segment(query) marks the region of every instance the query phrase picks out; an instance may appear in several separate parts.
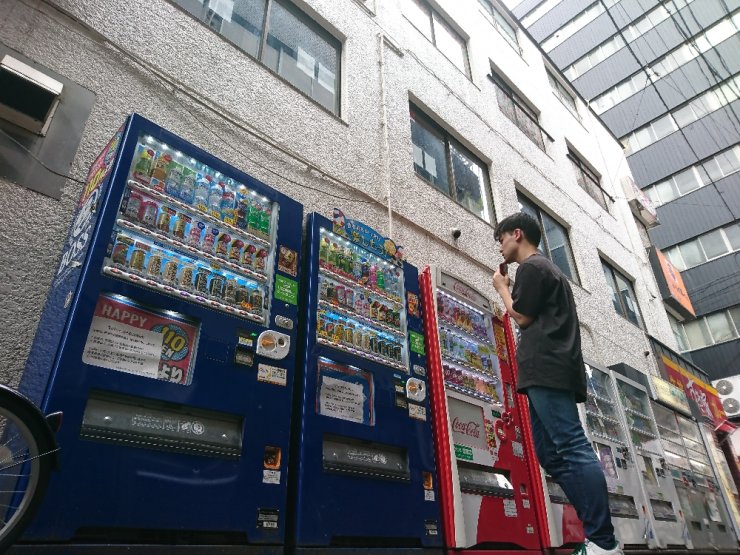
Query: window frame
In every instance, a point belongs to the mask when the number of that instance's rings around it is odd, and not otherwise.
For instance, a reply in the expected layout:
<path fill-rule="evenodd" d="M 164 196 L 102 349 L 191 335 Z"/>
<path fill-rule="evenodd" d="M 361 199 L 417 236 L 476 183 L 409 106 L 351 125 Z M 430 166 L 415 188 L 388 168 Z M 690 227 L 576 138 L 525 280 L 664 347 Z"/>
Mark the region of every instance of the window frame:
<path fill-rule="evenodd" d="M 580 286 L 580 278 L 571 243 L 569 229 L 558 221 L 555 217 L 541 207 L 539 204 L 517 189 L 517 200 L 521 211 L 524 206 L 527 206 L 537 214 L 537 220 L 541 233 L 541 245 L 537 248 L 543 255 L 556 265 L 565 276 L 570 281 Z M 569 263 L 569 269 L 572 277 L 569 277 L 554 261 L 552 257 L 549 241 L 545 228 L 545 223 L 543 219 L 543 213 L 556 224 L 562 228 L 562 232 L 566 240 L 566 258 Z"/>
<path fill-rule="evenodd" d="M 607 203 L 607 199 L 613 204 L 615 199 L 601 187 L 601 176 L 587 163 L 581 158 L 579 154 L 569 147 L 568 152 L 566 156 L 570 161 L 573 168 L 577 173 L 577 182 L 580 188 L 586 192 L 597 204 L 609 214 L 609 210 L 610 204 Z M 588 179 L 601 194 L 601 202 L 595 198 L 589 189 L 583 186 L 578 178 L 579 172 L 584 180 Z"/>
<path fill-rule="evenodd" d="M 612 290 L 614 291 L 616 300 L 620 307 L 620 310 L 615 307 L 615 312 L 632 324 L 643 330 L 645 329 L 642 313 L 635 292 L 634 281 L 628 278 L 620 271 L 615 268 L 608 262 L 601 257 L 602 268 L 610 272 Z M 633 322 L 628 315 L 627 307 L 624 306 L 623 300 L 620 294 L 621 288 L 618 286 L 617 275 L 629 286 L 630 297 L 636 308 L 637 322 Z M 608 279 L 605 272 L 605 279 Z"/>
<path fill-rule="evenodd" d="M 494 27 L 497 31 L 519 54 L 521 56 L 523 52 L 520 44 L 519 43 L 519 33 L 518 26 L 501 13 L 491 0 L 478 0 L 480 5 L 484 8 L 487 19 Z M 503 29 L 499 19 L 503 20 L 511 29 L 514 33 L 513 37 Z"/>
<path fill-rule="evenodd" d="M 689 321 L 679 323 L 680 328 L 683 335 L 686 339 L 685 344 L 688 348 L 680 352 L 691 352 L 707 348 L 737 340 L 740 338 L 740 322 L 737 322 L 732 312 L 740 309 L 740 305 L 735 305 L 730 307 L 701 316 Z M 732 336 L 728 338 L 720 340 L 716 340 L 708 319 L 719 315 L 723 315 L 729 324 L 729 330 Z M 686 325 L 698 326 L 711 341 L 711 343 L 704 343 L 698 346 L 693 345 L 686 330 Z"/>
<path fill-rule="evenodd" d="M 577 96 L 569 91 L 554 74 L 549 68 L 546 71 L 548 78 L 548 80 L 555 95 L 565 106 L 572 115 L 579 121 L 581 121 L 581 117 L 578 108 Z M 570 102 L 564 98 L 565 95 L 570 101 Z"/>
<path fill-rule="evenodd" d="M 528 104 L 492 67 L 491 72 L 488 76 L 497 88 L 503 94 L 510 100 L 514 108 L 519 108 L 519 111 L 514 110 L 515 118 L 510 117 L 506 111 L 501 108 L 501 104 L 498 97 L 498 91 L 496 98 L 499 109 L 520 131 L 544 152 L 546 153 L 545 139 L 543 133 L 551 142 L 553 138 L 543 129 L 539 123 L 539 112 Z M 525 116 L 534 124 L 539 131 L 539 136 L 540 142 L 538 142 L 526 131 L 524 126 L 518 120 L 518 113 L 523 112 Z"/>
<path fill-rule="evenodd" d="M 688 240 L 676 244 L 668 248 L 664 251 L 673 265 L 681 272 L 695 268 L 703 264 L 714 261 L 737 252 L 740 252 L 740 248 L 735 249 L 732 241 L 725 230 L 740 225 L 738 222 L 731 222 L 730 224 L 709 230 Z M 718 232 L 726 248 L 725 252 L 713 257 L 709 257 L 705 247 L 701 240 L 702 237 L 715 233 Z M 691 246 L 695 247 L 703 258 L 703 261 L 690 265 L 688 264 L 681 248 L 690 248 Z"/>
<path fill-rule="evenodd" d="M 429 19 L 431 38 L 427 34 L 415 24 L 413 20 L 402 9 L 402 13 L 405 19 L 427 39 L 453 66 L 464 74 L 468 79 L 472 80 L 472 72 L 468 47 L 468 39 L 457 31 L 454 25 L 450 23 L 450 19 L 445 15 L 439 12 L 435 7 L 425 0 L 404 0 L 412 2 L 424 7 L 428 13 Z M 464 68 L 460 68 L 437 44 L 436 29 L 437 19 L 441 25 L 446 27 L 448 32 L 456 36 L 463 46 L 464 64 Z"/>
<path fill-rule="evenodd" d="M 462 144 L 459 140 L 437 123 L 413 102 L 409 102 L 409 121 L 411 125 L 415 123 L 438 137 L 444 144 L 446 172 L 450 193 L 446 193 L 433 183 L 417 172 L 416 165 L 412 160 L 414 168 L 414 174 L 461 207 L 469 212 L 485 223 L 493 226 L 497 223 L 490 178 L 490 167 L 482 160 Z M 484 183 L 484 191 L 482 191 L 489 213 L 490 221 L 471 210 L 458 200 L 458 190 L 454 173 L 451 146 L 467 157 L 478 166 L 483 169 Z"/>
<path fill-rule="evenodd" d="M 261 66 L 290 87 L 298 92 L 325 111 L 335 117 L 342 119 L 342 82 L 344 42 L 326 29 L 317 21 L 290 0 L 264 0 L 264 14 L 261 22 L 259 44 L 256 54 L 252 54 L 220 31 L 201 18 L 192 13 L 177 0 L 168 0 L 173 6 L 193 19 L 210 31 L 256 62 Z M 269 25 L 272 6 L 275 2 L 279 3 L 283 8 L 299 20 L 316 35 L 336 49 L 336 56 L 337 72 L 335 78 L 336 87 L 335 94 L 335 110 L 331 110 L 279 73 L 271 68 L 263 59 L 264 51 L 269 31 Z"/>

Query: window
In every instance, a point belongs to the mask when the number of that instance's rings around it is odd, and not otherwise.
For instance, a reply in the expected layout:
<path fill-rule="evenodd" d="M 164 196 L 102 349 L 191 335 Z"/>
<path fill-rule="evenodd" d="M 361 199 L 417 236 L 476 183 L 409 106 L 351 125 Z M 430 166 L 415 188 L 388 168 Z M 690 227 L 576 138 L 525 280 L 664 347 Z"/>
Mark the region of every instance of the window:
<path fill-rule="evenodd" d="M 570 66 L 563 72 L 571 81 L 582 75 L 596 65 L 613 54 L 628 43 L 632 42 L 655 27 L 662 22 L 670 18 L 677 10 L 689 4 L 694 0 L 672 0 L 664 5 L 660 4 L 642 17 L 590 51 Z"/>
<path fill-rule="evenodd" d="M 641 327 L 641 318 L 632 284 L 625 276 L 602 260 L 602 266 L 611 295 L 613 304 L 615 311 L 637 326 Z"/>
<path fill-rule="evenodd" d="M 542 234 L 542 241 L 538 248 L 546 256 L 558 267 L 565 276 L 575 283 L 579 283 L 578 277 L 566 229 L 523 195 L 519 194 L 518 198 L 520 210 L 536 219 L 539 223 Z"/>
<path fill-rule="evenodd" d="M 668 314 L 668 319 L 670 324 L 680 352 L 688 351 L 688 345 L 686 337 L 683 328 L 676 318 Z"/>
<path fill-rule="evenodd" d="M 493 222 L 493 211 L 489 194 L 488 171 L 487 166 L 441 128 L 424 115 L 416 107 L 410 105 L 410 116 L 413 150 L 414 167 L 415 173 L 464 207 L 489 223 Z"/>
<path fill-rule="evenodd" d="M 686 337 L 686 341 L 679 344 L 683 351 L 695 350 L 721 343 L 734 340 L 740 337 L 740 304 L 729 309 L 716 312 L 679 325 Z"/>
<path fill-rule="evenodd" d="M 341 43 L 293 5 L 286 0 L 242 0 L 238 1 L 204 0 L 197 2 L 185 0 L 172 0 L 177 4 L 245 52 L 255 58 L 322 106 L 335 114 L 339 114 L 339 86 Z"/>
<path fill-rule="evenodd" d="M 576 118 L 580 119 L 577 108 L 575 97 L 548 69 L 547 73 L 548 79 L 553 90 L 570 111 Z"/>
<path fill-rule="evenodd" d="M 406 16 L 417 29 L 429 40 L 457 67 L 467 76 L 470 77 L 470 73 L 466 42 L 444 19 L 423 0 L 404 0 L 403 9 Z"/>
<path fill-rule="evenodd" d="M 736 75 L 694 99 L 684 106 L 665 115 L 642 127 L 626 137 L 628 145 L 627 153 L 633 153 L 655 142 L 677 130 L 684 127 L 697 120 L 740 98 L 740 75 Z"/>
<path fill-rule="evenodd" d="M 608 211 L 607 199 L 607 195 L 600 186 L 600 176 L 597 174 L 588 166 L 569 148 L 568 157 L 576 174 L 577 183 L 583 189 L 604 209 Z M 612 200 L 610 195 L 608 199 Z"/>
<path fill-rule="evenodd" d="M 656 205 L 666 204 L 693 191 L 732 174 L 740 171 L 740 145 L 736 145 L 717 154 L 701 163 L 688 168 L 663 181 L 645 188 L 644 191 Z"/>
<path fill-rule="evenodd" d="M 680 271 L 686 270 L 730 253 L 740 250 L 740 223 L 733 223 L 723 228 L 719 228 L 668 249 L 665 252 L 675 267 Z"/>
<path fill-rule="evenodd" d="M 541 129 L 538 122 L 538 117 L 535 111 L 519 96 L 493 71 L 490 77 L 495 82 L 498 103 L 500 110 L 541 149 L 545 150 L 544 142 Z"/>
<path fill-rule="evenodd" d="M 489 17 L 489 21 L 494 25 L 499 32 L 517 51 L 521 53 L 521 49 L 519 47 L 515 25 L 509 22 L 489 0 L 479 0 L 480 3 Z"/>

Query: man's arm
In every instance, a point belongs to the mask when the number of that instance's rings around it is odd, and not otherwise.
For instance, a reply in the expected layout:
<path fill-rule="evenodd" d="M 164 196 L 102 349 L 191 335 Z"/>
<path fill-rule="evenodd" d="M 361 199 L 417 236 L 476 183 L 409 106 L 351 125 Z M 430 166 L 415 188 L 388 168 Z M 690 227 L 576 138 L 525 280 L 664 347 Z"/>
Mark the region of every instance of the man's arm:
<path fill-rule="evenodd" d="M 513 300 L 509 289 L 510 281 L 509 277 L 504 275 L 497 269 L 493 277 L 494 287 L 502 299 L 508 313 L 514 320 L 520 328 L 525 329 L 534 321 L 534 318 L 520 313 L 513 309 Z"/>

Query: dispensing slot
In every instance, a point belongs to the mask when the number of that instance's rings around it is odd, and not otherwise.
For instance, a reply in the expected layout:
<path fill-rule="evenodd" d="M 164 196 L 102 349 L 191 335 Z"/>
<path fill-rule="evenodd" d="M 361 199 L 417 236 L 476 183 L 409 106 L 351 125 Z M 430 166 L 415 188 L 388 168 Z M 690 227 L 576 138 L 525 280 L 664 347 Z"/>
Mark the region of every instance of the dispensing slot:
<path fill-rule="evenodd" d="M 463 493 L 511 498 L 515 497 L 513 486 L 509 478 L 509 473 L 505 471 L 482 467 L 458 461 L 458 471 L 460 479 L 460 486 Z"/>
<path fill-rule="evenodd" d="M 239 458 L 242 448 L 242 438 L 243 420 L 240 416 L 203 410 L 165 402 L 99 391 L 93 391 L 88 399 L 84 414 L 80 435 L 84 439 L 125 445 L 131 447 L 146 448 L 200 455 L 233 459 Z"/>
<path fill-rule="evenodd" d="M 406 449 L 388 445 L 351 438 L 326 434 L 323 440 L 323 469 L 328 472 L 360 475 L 368 478 L 385 479 L 405 482 L 410 481 L 410 473 Z"/>

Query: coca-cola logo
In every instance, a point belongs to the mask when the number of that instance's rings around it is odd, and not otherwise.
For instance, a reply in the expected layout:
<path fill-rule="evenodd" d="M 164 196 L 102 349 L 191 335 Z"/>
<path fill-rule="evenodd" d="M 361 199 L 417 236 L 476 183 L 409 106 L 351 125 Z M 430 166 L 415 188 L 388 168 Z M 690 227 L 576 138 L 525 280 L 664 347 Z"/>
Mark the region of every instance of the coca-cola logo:
<path fill-rule="evenodd" d="M 453 286 L 453 290 L 466 298 L 473 299 L 473 293 L 471 289 L 465 285 L 459 282 L 455 282 Z"/>
<path fill-rule="evenodd" d="M 467 422 L 461 421 L 456 416 L 453 420 L 452 425 L 453 431 L 472 437 L 476 438 L 480 438 L 480 424 L 474 421 L 469 421 Z"/>

